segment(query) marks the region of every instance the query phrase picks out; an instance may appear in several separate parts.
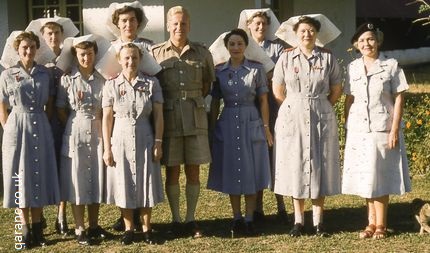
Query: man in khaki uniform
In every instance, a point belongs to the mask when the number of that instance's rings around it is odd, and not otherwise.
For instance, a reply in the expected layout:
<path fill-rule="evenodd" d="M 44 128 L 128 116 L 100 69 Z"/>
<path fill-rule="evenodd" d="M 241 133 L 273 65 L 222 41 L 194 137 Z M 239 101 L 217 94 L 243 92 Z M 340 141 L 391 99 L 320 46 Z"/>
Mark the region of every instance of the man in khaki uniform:
<path fill-rule="evenodd" d="M 180 5 L 170 8 L 167 14 L 167 30 L 170 34 L 169 40 L 153 47 L 152 54 L 163 69 L 158 75 L 163 90 L 164 102 L 164 112 L 165 127 L 163 141 L 163 155 L 162 162 L 166 167 L 166 193 L 172 213 L 172 232 L 177 234 L 181 231 L 179 205 L 180 189 L 179 185 L 180 165 L 185 163 L 187 209 L 185 221 L 186 231 L 195 238 L 201 237 L 202 233 L 195 222 L 194 215 L 200 191 L 199 170 L 199 164 L 211 162 L 208 139 L 208 126 L 204 98 L 208 94 L 211 84 L 215 79 L 213 62 L 210 52 L 203 46 L 188 40 L 188 34 L 190 30 L 190 17 L 188 11 Z"/>

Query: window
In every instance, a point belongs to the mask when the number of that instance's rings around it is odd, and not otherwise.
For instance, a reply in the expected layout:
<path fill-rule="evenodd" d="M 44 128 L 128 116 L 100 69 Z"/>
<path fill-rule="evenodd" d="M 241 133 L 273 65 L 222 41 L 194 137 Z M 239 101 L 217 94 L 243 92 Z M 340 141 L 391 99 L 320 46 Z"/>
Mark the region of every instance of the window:
<path fill-rule="evenodd" d="M 82 0 L 28 0 L 29 6 L 29 19 L 32 20 L 45 17 L 52 17 L 56 16 L 67 17 L 71 19 L 80 31 L 81 36 L 83 31 L 82 12 Z"/>

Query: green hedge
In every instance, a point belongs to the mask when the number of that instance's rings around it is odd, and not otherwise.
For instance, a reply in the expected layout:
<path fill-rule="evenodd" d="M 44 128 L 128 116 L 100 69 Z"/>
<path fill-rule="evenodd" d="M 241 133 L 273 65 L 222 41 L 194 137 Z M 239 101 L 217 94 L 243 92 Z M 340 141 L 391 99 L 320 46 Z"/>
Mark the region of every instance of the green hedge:
<path fill-rule="evenodd" d="M 411 175 L 422 175 L 430 173 L 430 94 L 424 93 L 406 93 L 403 120 L 404 126 L 403 130 L 406 143 L 407 154 L 409 162 L 409 167 Z M 343 154 L 345 142 L 345 132 L 343 126 L 345 122 L 345 119 L 343 115 L 344 103 L 345 96 L 343 96 L 336 105 L 335 108 L 337 114 L 341 152 L 341 161 L 343 161 Z"/>

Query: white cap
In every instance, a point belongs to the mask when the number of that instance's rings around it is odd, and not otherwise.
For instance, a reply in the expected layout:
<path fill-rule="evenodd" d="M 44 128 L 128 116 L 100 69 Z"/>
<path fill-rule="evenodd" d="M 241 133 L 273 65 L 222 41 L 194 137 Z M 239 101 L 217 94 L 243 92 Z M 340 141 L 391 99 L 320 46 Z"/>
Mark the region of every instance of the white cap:
<path fill-rule="evenodd" d="M 41 18 L 34 20 L 31 21 L 25 30 L 26 31 L 32 31 L 41 38 L 42 34 L 40 31 L 41 27 L 45 25 L 45 24 L 49 22 L 53 22 L 57 23 L 63 27 L 63 34 L 64 38 L 71 37 L 73 37 L 79 34 L 79 29 L 75 26 L 73 22 L 70 18 L 55 16 L 56 17 L 48 18 Z"/>
<path fill-rule="evenodd" d="M 265 33 L 265 39 L 272 40 L 272 41 L 276 39 L 275 33 L 279 27 L 280 26 L 280 22 L 279 21 L 273 12 L 270 8 L 264 8 L 262 9 L 246 9 L 241 11 L 239 20 L 238 24 L 238 28 L 240 28 L 244 30 L 249 34 L 251 33 L 250 32 L 248 28 L 247 22 L 255 13 L 259 12 L 263 12 L 267 14 L 267 15 L 270 19 L 270 26 L 269 24 Z"/>
<path fill-rule="evenodd" d="M 12 67 L 12 66 L 16 65 L 19 60 L 20 62 L 20 58 L 18 53 L 13 46 L 13 44 L 17 36 L 25 31 L 13 31 L 7 39 L 4 47 L 3 52 L 1 59 L 1 64 L 6 68 Z M 48 47 L 46 43 L 42 43 L 41 39 L 39 36 L 40 44 L 40 48 L 36 52 L 34 61 L 40 64 L 44 65 L 52 61 L 56 56 L 52 50 Z"/>
<path fill-rule="evenodd" d="M 110 42 L 101 36 L 92 34 L 78 37 L 70 37 L 65 39 L 62 51 L 57 60 L 56 66 L 62 70 L 66 72 L 70 70 L 73 66 L 77 64 L 75 60 L 76 58 L 72 53 L 71 48 L 82 42 L 87 41 L 96 42 L 97 44 L 98 52 L 97 52 L 94 64 L 98 64 L 97 63 L 104 55 L 110 46 Z"/>
<path fill-rule="evenodd" d="M 124 44 L 132 43 L 134 42 L 128 42 L 126 43 L 116 43 L 111 45 L 100 61 L 95 66 L 98 72 L 102 74 L 107 80 L 117 75 L 121 72 L 121 67 L 117 60 L 116 55 Z M 138 43 L 133 43 L 138 46 L 142 53 L 142 56 L 138 68 L 138 70 L 143 72 L 149 75 L 154 75 L 158 73 L 162 68 L 142 45 Z"/>
<path fill-rule="evenodd" d="M 248 39 L 249 43 L 245 50 L 244 54 L 247 59 L 257 61 L 263 64 L 266 73 L 273 69 L 275 65 L 269 56 L 265 52 L 253 39 L 249 37 Z M 213 59 L 215 65 L 226 62 L 230 59 L 230 55 L 227 49 L 224 44 L 224 37 L 230 32 L 224 32 L 215 40 L 209 48 L 210 53 L 211 52 Z"/>
<path fill-rule="evenodd" d="M 113 25 L 112 17 L 113 13 L 117 10 L 122 8 L 126 6 L 129 6 L 134 8 L 141 9 L 143 14 L 142 21 L 137 30 L 137 34 L 141 33 L 146 26 L 148 22 L 148 20 L 145 14 L 144 9 L 142 5 L 139 1 L 135 1 L 133 2 L 118 3 L 116 2 L 110 4 L 108 10 L 108 16 L 106 21 L 106 25 L 109 31 L 117 37 L 120 37 L 120 31 L 118 27 L 114 24 Z"/>
<path fill-rule="evenodd" d="M 293 47 L 298 46 L 299 42 L 296 34 L 293 30 L 293 26 L 299 21 L 300 17 L 307 16 L 313 18 L 317 20 L 321 23 L 321 27 L 319 32 L 317 34 L 316 45 L 322 47 L 337 38 L 341 33 L 339 29 L 323 14 L 308 14 L 306 15 L 294 16 L 283 22 L 275 34 L 277 37 L 283 40 Z"/>

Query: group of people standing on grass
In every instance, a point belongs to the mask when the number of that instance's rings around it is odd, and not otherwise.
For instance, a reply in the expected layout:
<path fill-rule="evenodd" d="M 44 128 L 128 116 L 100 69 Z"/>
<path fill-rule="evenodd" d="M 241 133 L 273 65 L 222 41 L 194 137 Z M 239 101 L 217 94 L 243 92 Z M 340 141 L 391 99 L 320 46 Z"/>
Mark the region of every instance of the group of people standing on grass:
<path fill-rule="evenodd" d="M 342 73 L 334 54 L 322 47 L 337 37 L 339 32 L 325 16 L 320 14 L 293 17 L 280 25 L 270 9 L 243 10 L 238 27 L 221 35 L 209 48 L 189 40 L 190 14 L 181 6 L 170 7 L 166 17 L 169 40 L 155 45 L 149 39 L 137 37 L 148 21 L 141 4 L 137 2 L 112 3 L 109 8 L 109 29 L 118 39 L 112 42 L 94 34 L 75 37 L 73 24 L 65 18 L 42 19 L 24 32 L 12 33 L 2 57 L 2 63 L 7 65 L 0 78 L 0 122 L 4 130 L 2 149 L 3 154 L 4 208 L 20 208 L 23 237 L 27 247 L 46 245 L 43 233 L 43 206 L 58 205 L 61 201 L 71 203 L 77 241 L 81 245 L 91 245 L 93 240 L 106 238 L 112 235 L 98 225 L 99 203 L 114 204 L 120 208 L 122 214 L 112 228 L 124 231 L 121 243 L 127 245 L 135 241 L 135 230 L 142 230 L 144 243 L 152 244 L 151 209 L 164 199 L 161 164 L 166 167 L 165 190 L 173 218 L 169 232 L 173 235 L 187 234 L 195 238 L 203 237 L 203 233 L 194 218 L 200 191 L 199 166 L 210 162 L 207 188 L 230 195 L 233 219 L 230 231 L 233 237 L 258 235 L 259 230 L 255 223 L 264 219 L 262 192 L 269 187 L 276 195 L 278 216 L 284 223 L 288 220 L 283 196 L 292 196 L 294 211 L 294 224 L 289 234 L 297 237 L 304 233 L 304 200 L 312 199 L 313 226 L 315 235 L 327 236 L 323 221 L 324 197 L 342 193 L 358 195 L 366 199 L 368 210 L 368 226 L 359 234 L 360 238 L 382 238 L 386 236 L 386 222 L 389 194 L 402 194 L 410 190 L 407 161 L 401 127 L 403 93 L 408 87 L 403 71 L 394 59 L 388 59 L 378 51 L 383 41 L 382 32 L 368 22 L 359 26 L 350 42 L 362 56 L 349 64 L 344 88 L 347 137 L 342 185 L 339 161 L 339 145 L 336 116 L 333 107 L 342 93 Z M 186 175 L 185 195 L 187 208 L 184 223 L 180 215 L 180 191 L 179 178 L 182 164 Z M 64 203 L 59 208 L 56 228 L 59 233 L 68 233 Z M 212 97 L 209 116 L 205 108 L 205 98 L 209 93 Z M 85 229 L 85 205 L 88 210 L 89 228 Z M 18 190 L 22 199 L 17 207 L 14 199 Z M 245 200 L 245 213 L 243 217 L 241 205 L 242 194 Z M 17 186 L 12 179 L 16 174 L 21 181 Z M 62 36 L 71 32 L 70 36 L 63 41 Z"/>

